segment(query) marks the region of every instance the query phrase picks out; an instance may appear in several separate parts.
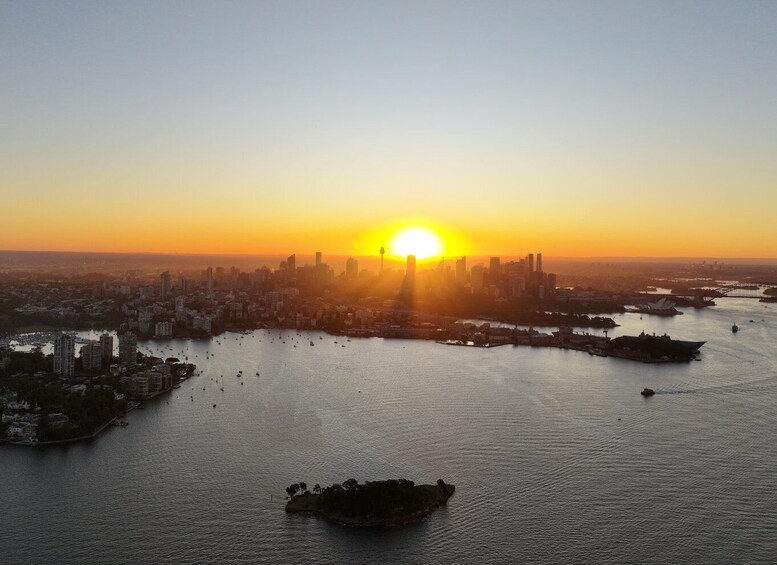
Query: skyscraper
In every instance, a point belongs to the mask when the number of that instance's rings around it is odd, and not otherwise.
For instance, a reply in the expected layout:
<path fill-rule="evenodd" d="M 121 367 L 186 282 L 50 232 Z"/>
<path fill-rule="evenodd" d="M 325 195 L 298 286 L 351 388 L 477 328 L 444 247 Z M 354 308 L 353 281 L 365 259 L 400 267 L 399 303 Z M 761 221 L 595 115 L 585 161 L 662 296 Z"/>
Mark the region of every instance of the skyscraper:
<path fill-rule="evenodd" d="M 461 257 L 463 258 L 457 260 L 455 265 L 456 267 L 455 275 L 457 283 L 462 284 L 466 283 L 467 276 L 466 257 Z"/>
<path fill-rule="evenodd" d="M 414 281 L 416 273 L 416 255 L 407 255 L 406 278 L 407 281 Z"/>
<path fill-rule="evenodd" d="M 536 271 L 541 273 L 542 271 L 543 273 L 542 258 L 542 253 L 538 253 L 537 255 L 536 264 Z"/>
<path fill-rule="evenodd" d="M 322 252 L 318 250 L 315 254 L 315 265 L 318 269 L 322 264 Z"/>
<path fill-rule="evenodd" d="M 293 254 L 288 257 L 286 261 L 286 265 L 287 273 L 289 277 L 296 277 L 296 256 L 297 255 Z"/>
<path fill-rule="evenodd" d="M 70 377 L 74 375 L 75 361 L 75 338 L 67 334 L 63 334 L 54 340 L 54 373 L 61 376 Z"/>
<path fill-rule="evenodd" d="M 527 271 L 531 273 L 535 271 L 534 256 L 534 254 L 528 254 L 526 261 L 526 265 Z"/>
<path fill-rule="evenodd" d="M 108 368 L 112 362 L 113 358 L 113 337 L 106 333 L 105 333 L 100 336 L 101 356 L 101 364 L 103 368 Z"/>
<path fill-rule="evenodd" d="M 166 299 L 168 296 L 171 289 L 172 284 L 172 280 L 169 271 L 166 271 L 160 274 L 160 295 L 162 299 Z"/>
<path fill-rule="evenodd" d="M 354 257 L 350 257 L 346 262 L 346 280 L 356 280 L 358 277 L 358 261 L 353 258 Z"/>
<path fill-rule="evenodd" d="M 500 257 L 491 257 L 489 265 L 489 275 L 492 277 L 498 277 L 501 273 L 501 264 Z"/>
<path fill-rule="evenodd" d="M 471 268 L 471 280 L 472 288 L 476 290 L 483 288 L 484 284 L 484 280 L 485 268 L 481 265 L 477 265 Z"/>
<path fill-rule="evenodd" d="M 127 332 L 118 336 L 119 344 L 119 359 L 120 363 L 133 364 L 137 363 L 137 339 L 136 335 L 130 332 Z"/>

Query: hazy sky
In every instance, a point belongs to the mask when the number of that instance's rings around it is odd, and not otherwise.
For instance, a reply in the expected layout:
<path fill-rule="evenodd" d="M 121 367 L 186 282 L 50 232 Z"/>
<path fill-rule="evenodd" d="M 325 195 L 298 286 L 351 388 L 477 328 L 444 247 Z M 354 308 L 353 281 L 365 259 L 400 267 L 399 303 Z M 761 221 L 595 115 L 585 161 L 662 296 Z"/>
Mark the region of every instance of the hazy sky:
<path fill-rule="evenodd" d="M 320 2 L 41 2 L 0 0 L 0 249 L 232 252 L 367 253 L 408 217 L 443 228 L 449 253 L 587 255 L 777 256 L 777 2 L 480 2 Z"/>

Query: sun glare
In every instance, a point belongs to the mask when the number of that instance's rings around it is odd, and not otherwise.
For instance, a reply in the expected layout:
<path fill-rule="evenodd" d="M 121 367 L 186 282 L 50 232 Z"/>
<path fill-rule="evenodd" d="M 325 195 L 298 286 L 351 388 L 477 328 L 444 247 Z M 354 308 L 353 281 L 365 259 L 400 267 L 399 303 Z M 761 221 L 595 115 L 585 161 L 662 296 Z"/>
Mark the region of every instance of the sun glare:
<path fill-rule="evenodd" d="M 389 244 L 389 250 L 391 254 L 402 257 L 409 255 L 414 255 L 420 260 L 436 256 L 441 255 L 442 251 L 442 240 L 435 232 L 428 228 L 417 226 L 403 228 L 394 234 Z"/>

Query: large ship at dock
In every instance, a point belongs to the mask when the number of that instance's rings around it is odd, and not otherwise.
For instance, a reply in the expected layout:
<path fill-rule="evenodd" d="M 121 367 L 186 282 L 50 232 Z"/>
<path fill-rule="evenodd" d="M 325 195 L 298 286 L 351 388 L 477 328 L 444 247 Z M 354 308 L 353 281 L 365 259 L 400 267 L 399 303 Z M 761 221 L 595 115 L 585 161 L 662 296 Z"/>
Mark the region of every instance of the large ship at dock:
<path fill-rule="evenodd" d="M 607 353 L 612 356 L 638 360 L 648 362 L 689 361 L 695 358 L 701 347 L 707 342 L 703 341 L 676 340 L 665 334 L 660 336 L 642 333 L 638 336 L 623 336 L 610 340 L 607 345 Z"/>

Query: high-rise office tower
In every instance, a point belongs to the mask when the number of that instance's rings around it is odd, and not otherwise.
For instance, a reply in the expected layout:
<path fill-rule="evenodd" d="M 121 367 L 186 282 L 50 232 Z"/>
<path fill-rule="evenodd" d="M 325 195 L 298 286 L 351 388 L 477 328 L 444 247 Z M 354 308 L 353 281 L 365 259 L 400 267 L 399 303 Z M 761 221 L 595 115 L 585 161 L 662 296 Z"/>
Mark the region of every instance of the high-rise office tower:
<path fill-rule="evenodd" d="M 67 334 L 63 334 L 54 340 L 54 373 L 61 376 L 70 377 L 74 375 L 75 361 L 75 338 Z"/>
<path fill-rule="evenodd" d="M 501 264 L 500 257 L 491 257 L 489 265 L 489 275 L 492 277 L 498 277 L 501 273 Z"/>
<path fill-rule="evenodd" d="M 462 257 L 462 258 L 456 261 L 456 268 L 455 275 L 457 283 L 463 284 L 466 282 L 467 274 L 466 261 L 466 257 Z"/>
<path fill-rule="evenodd" d="M 288 277 L 292 277 L 296 276 L 296 255 L 292 254 L 287 258 L 286 262 L 286 266 Z"/>
<path fill-rule="evenodd" d="M 526 267 L 528 272 L 534 272 L 535 270 L 534 258 L 534 254 L 529 253 L 527 257 L 526 262 Z"/>
<path fill-rule="evenodd" d="M 471 277 L 471 284 L 474 289 L 481 289 L 484 285 L 484 280 L 485 268 L 481 265 L 477 265 L 472 268 L 470 273 Z"/>
<path fill-rule="evenodd" d="M 416 273 L 416 255 L 408 255 L 407 257 L 406 276 L 406 280 L 410 281 L 414 281 Z"/>
<path fill-rule="evenodd" d="M 319 268 L 322 264 L 322 252 L 319 251 L 315 253 L 315 266 Z"/>
<path fill-rule="evenodd" d="M 160 295 L 162 299 L 167 298 L 170 292 L 172 285 L 172 279 L 170 273 L 166 271 L 160 274 Z"/>
<path fill-rule="evenodd" d="M 346 280 L 356 280 L 358 277 L 358 261 L 351 257 L 350 256 L 346 263 Z"/>
<path fill-rule="evenodd" d="M 542 253 L 538 253 L 537 255 L 536 264 L 536 268 L 537 272 L 543 272 L 542 259 Z"/>

